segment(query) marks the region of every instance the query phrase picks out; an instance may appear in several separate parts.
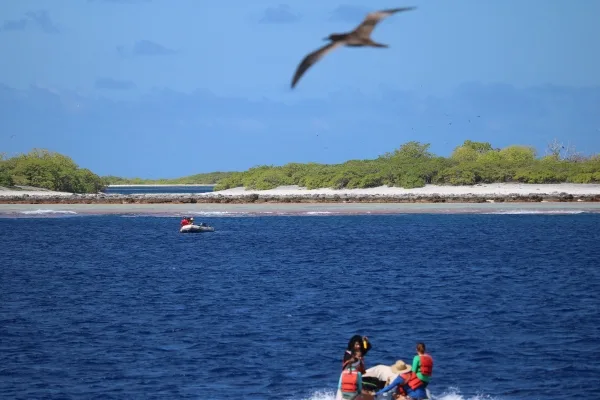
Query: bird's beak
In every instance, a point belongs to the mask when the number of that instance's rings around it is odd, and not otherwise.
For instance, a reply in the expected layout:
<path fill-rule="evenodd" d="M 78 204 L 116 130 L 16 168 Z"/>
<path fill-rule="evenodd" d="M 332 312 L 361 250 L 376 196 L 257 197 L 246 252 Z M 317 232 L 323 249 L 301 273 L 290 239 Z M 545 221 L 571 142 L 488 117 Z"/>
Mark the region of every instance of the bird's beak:
<path fill-rule="evenodd" d="M 329 41 L 330 40 L 329 37 L 326 37 L 322 39 L 325 41 Z"/>

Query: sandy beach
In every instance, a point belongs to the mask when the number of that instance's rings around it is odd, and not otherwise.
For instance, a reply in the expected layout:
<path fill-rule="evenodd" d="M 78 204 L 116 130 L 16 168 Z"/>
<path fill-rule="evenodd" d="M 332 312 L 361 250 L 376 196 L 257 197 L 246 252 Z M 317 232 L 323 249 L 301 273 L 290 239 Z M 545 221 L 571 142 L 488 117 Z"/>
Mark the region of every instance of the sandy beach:
<path fill-rule="evenodd" d="M 175 215 L 230 216 L 241 215 L 320 215 L 345 214 L 443 213 L 563 213 L 600 212 L 600 185 L 588 184 L 558 184 L 544 185 L 510 184 L 503 183 L 468 186 L 441 186 L 429 185 L 421 188 L 409 189 L 387 187 L 335 190 L 326 188 L 310 190 L 294 186 L 280 187 L 276 189 L 261 191 L 238 188 L 209 193 L 145 194 L 88 194 L 82 195 L 29 188 L 18 190 L 0 189 L 0 214 L 25 216 L 87 214 Z"/>
<path fill-rule="evenodd" d="M 345 189 L 337 190 L 328 188 L 308 189 L 296 186 L 284 186 L 269 190 L 247 190 L 242 187 L 219 191 L 202 193 L 152 194 L 76 194 L 23 187 L 19 190 L 10 190 L 6 188 L 0 188 L 0 204 L 121 204 L 134 203 L 138 204 L 185 203 L 304 203 L 358 202 L 407 203 L 418 202 L 422 203 L 455 202 L 479 203 L 484 202 L 568 202 L 572 201 L 587 202 L 600 202 L 600 184 L 534 184 L 498 183 L 467 186 L 446 186 L 428 185 L 420 188 L 408 189 L 384 186 L 364 189 Z"/>
<path fill-rule="evenodd" d="M 0 186 L 0 199 L 4 197 L 24 197 L 29 196 L 33 197 L 56 196 L 70 196 L 73 194 L 69 192 L 63 192 L 53 191 L 46 189 L 28 186 L 18 186 L 17 188 L 13 189 Z"/>
<path fill-rule="evenodd" d="M 235 196 L 256 194 L 267 197 L 272 196 L 310 196 L 314 195 L 329 196 L 365 196 L 400 197 L 409 195 L 420 196 L 436 196 L 445 197 L 468 196 L 495 196 L 499 197 L 517 195 L 527 196 L 532 195 L 556 195 L 562 193 L 578 196 L 587 196 L 600 195 L 600 184 L 526 184 L 499 183 L 495 184 L 485 184 L 465 186 L 447 186 L 429 185 L 419 188 L 408 189 L 384 186 L 364 189 L 343 189 L 339 190 L 327 188 L 315 189 L 308 189 L 295 186 L 284 186 L 269 190 L 247 190 L 243 188 L 234 188 L 208 194 L 220 194 L 226 196 Z"/>

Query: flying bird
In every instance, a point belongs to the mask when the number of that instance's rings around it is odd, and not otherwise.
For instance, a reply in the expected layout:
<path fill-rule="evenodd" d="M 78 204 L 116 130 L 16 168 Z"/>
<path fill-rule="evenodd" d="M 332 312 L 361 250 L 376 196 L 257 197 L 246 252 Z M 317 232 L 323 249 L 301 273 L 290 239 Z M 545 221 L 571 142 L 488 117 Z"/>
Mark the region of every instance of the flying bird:
<path fill-rule="evenodd" d="M 370 37 L 373 30 L 379 21 L 387 17 L 398 12 L 410 11 L 416 9 L 416 7 L 405 7 L 385 10 L 369 13 L 361 23 L 352 31 L 339 34 L 331 34 L 323 40 L 330 41 L 328 44 L 307 55 L 300 63 L 297 68 L 290 87 L 294 88 L 300 79 L 307 70 L 324 56 L 336 48 L 341 46 L 356 47 L 367 47 L 388 48 L 388 45 L 375 42 Z"/>

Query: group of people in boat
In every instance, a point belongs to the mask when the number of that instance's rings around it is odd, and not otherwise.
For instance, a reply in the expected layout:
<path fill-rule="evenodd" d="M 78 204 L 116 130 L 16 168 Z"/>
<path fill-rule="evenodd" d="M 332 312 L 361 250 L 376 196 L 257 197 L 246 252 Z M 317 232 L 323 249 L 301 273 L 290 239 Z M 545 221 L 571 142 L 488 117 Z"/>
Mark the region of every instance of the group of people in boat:
<path fill-rule="evenodd" d="M 188 225 L 193 225 L 194 223 L 194 218 L 192 217 L 186 217 L 184 216 L 180 223 L 181 228 L 182 227 Z"/>
<path fill-rule="evenodd" d="M 392 366 L 380 364 L 368 369 L 365 368 L 364 356 L 373 347 L 366 336 L 355 335 L 349 341 L 342 363 L 342 372 L 338 384 L 338 399 L 349 400 L 368 400 L 393 390 L 392 396 L 396 400 L 419 400 L 428 399 L 426 389 L 431 379 L 433 367 L 433 359 L 426 351 L 425 343 L 419 342 L 416 346 L 416 353 L 410 366 L 400 359 Z"/>
<path fill-rule="evenodd" d="M 194 225 L 194 218 L 192 217 L 185 217 L 181 220 L 180 224 L 180 228 L 181 227 L 188 225 Z M 199 223 L 198 226 L 208 226 L 204 223 Z"/>

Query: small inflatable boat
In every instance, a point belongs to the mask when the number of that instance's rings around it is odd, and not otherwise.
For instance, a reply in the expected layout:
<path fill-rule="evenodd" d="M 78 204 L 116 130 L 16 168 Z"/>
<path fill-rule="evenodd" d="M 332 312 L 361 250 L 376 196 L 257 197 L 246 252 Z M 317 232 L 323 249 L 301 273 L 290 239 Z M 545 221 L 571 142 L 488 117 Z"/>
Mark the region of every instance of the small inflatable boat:
<path fill-rule="evenodd" d="M 202 224 L 201 225 L 187 224 L 189 225 L 185 225 L 180 228 L 180 233 L 195 233 L 210 232 L 214 232 L 214 227 Z"/>

